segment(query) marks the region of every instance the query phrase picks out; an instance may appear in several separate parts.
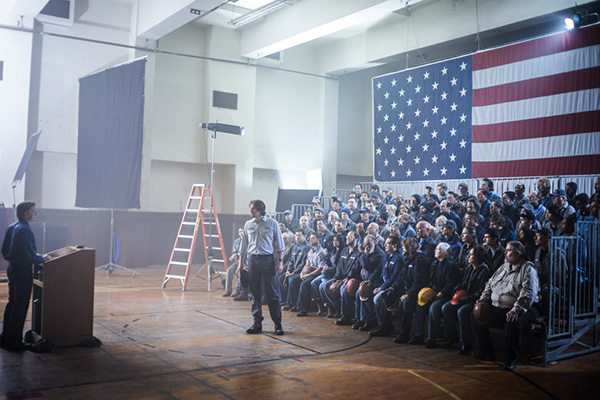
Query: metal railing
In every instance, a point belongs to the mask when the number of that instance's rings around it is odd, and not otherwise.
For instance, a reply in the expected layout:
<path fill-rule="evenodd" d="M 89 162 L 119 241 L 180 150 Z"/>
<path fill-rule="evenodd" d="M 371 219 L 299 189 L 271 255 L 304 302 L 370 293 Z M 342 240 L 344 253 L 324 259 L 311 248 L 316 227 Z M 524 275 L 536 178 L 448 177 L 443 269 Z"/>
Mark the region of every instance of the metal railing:
<path fill-rule="evenodd" d="M 542 300 L 544 307 L 545 333 L 543 359 L 544 363 L 600 350 L 600 312 L 599 308 L 600 264 L 600 222 L 578 222 L 575 236 L 552 238 L 549 248 L 551 259 L 547 282 L 542 288 Z"/>

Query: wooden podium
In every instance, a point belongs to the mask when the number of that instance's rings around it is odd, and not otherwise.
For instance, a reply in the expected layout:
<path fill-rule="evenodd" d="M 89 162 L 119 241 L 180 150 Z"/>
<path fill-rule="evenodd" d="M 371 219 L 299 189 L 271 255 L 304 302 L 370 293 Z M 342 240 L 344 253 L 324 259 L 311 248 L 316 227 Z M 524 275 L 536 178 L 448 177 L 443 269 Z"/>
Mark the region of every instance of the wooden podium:
<path fill-rule="evenodd" d="M 68 246 L 47 254 L 52 258 L 42 265 L 34 265 L 32 331 L 36 340 L 46 339 L 56 346 L 78 345 L 83 341 L 92 337 L 93 331 L 93 311 L 95 250 L 90 248 L 80 248 Z"/>

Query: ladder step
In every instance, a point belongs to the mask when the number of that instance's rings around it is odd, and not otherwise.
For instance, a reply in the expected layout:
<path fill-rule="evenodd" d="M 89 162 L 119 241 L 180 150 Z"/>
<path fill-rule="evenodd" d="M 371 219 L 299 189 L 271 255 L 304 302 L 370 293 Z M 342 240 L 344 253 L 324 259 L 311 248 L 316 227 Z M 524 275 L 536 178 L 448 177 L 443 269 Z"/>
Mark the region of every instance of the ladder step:
<path fill-rule="evenodd" d="M 185 278 L 185 276 L 176 275 L 168 274 L 167 273 L 166 278 L 186 279 Z"/>
<path fill-rule="evenodd" d="M 211 188 L 203 184 L 193 184 L 186 206 L 185 205 L 183 216 L 173 249 L 173 253 L 167 267 L 167 271 L 170 272 L 171 268 L 177 266 L 180 272 L 185 265 L 185 275 L 172 274 L 168 273 L 165 276 L 162 287 L 165 287 L 169 279 L 181 279 L 184 291 L 187 287 L 189 270 L 191 266 L 193 250 L 196 244 L 198 227 L 202 227 L 202 238 L 206 257 L 213 263 L 218 263 L 221 270 L 221 265 L 227 267 L 227 263 L 225 251 L 223 247 L 222 238 Z M 182 253 L 187 254 L 188 262 L 172 260 L 184 257 Z M 219 239 L 218 247 L 212 247 L 213 239 Z M 180 243 L 179 240 L 191 240 L 187 243 Z M 208 280 L 208 288 L 210 291 L 210 283 L 212 278 Z M 212 258 L 213 252 L 219 258 Z M 190 227 L 194 227 L 192 234 L 188 233 L 192 230 Z M 213 235 L 213 225 L 215 232 Z M 210 254 L 206 252 L 210 249 Z M 182 234 L 186 231 L 188 234 Z M 198 225 L 201 221 L 202 225 Z M 206 227 L 208 227 L 208 235 Z"/>

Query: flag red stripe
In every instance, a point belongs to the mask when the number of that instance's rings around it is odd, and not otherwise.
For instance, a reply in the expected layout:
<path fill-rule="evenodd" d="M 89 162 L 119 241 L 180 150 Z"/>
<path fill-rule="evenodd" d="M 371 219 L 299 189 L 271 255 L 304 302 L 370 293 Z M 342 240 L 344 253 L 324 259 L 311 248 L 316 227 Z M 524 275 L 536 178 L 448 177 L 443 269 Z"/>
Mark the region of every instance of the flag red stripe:
<path fill-rule="evenodd" d="M 477 89 L 473 91 L 473 106 L 481 106 L 533 98 L 600 87 L 600 67 L 596 67 L 586 69 L 537 78 L 519 82 L 515 82 L 481 89 Z"/>
<path fill-rule="evenodd" d="M 483 143 L 516 140 L 534 138 L 557 136 L 571 134 L 581 133 L 600 132 L 600 110 L 550 117 L 533 119 L 500 123 L 496 124 L 472 126 L 472 139 L 473 143 Z"/>
<path fill-rule="evenodd" d="M 600 35 L 600 24 L 563 33 L 548 36 L 492 50 L 474 54 L 473 59 L 473 69 L 474 71 L 534 58 L 598 44 L 598 38 Z"/>
<path fill-rule="evenodd" d="M 586 155 L 588 156 L 567 157 L 540 159 L 512 161 L 494 162 L 472 162 L 472 178 L 493 177 L 536 176 L 555 175 L 573 175 L 596 174 L 600 173 L 600 155 Z"/>

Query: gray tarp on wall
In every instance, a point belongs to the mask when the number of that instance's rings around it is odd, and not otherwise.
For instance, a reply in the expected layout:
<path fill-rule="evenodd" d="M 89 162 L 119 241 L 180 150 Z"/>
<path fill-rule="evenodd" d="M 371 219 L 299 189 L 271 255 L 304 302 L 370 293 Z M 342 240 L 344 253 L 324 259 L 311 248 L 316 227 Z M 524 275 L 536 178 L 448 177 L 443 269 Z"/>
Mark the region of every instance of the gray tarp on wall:
<path fill-rule="evenodd" d="M 145 58 L 111 68 L 80 79 L 78 137 L 76 206 L 91 208 L 116 208 L 121 209 L 140 208 L 140 191 L 142 158 Z"/>

